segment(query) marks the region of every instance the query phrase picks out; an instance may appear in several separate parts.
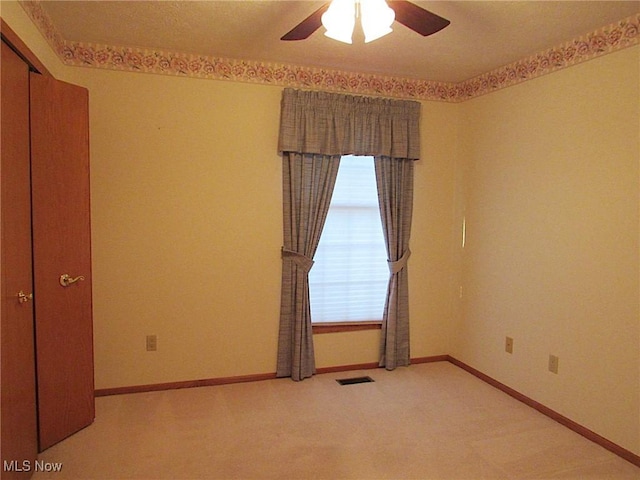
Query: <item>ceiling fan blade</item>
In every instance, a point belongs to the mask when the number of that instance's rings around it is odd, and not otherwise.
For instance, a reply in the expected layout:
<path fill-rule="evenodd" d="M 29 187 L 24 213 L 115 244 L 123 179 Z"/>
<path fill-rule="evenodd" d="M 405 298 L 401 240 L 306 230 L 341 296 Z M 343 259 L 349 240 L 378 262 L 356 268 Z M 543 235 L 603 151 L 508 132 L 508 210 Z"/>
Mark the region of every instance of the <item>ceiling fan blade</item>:
<path fill-rule="evenodd" d="M 389 0 L 388 5 L 395 11 L 395 20 L 421 35 L 426 36 L 436 33 L 450 24 L 449 20 L 443 18 L 408 1 L 400 0 Z"/>
<path fill-rule="evenodd" d="M 321 7 L 304 20 L 281 38 L 281 40 L 289 41 L 302 40 L 307 38 L 319 28 L 322 24 L 321 18 L 328 8 L 329 6 L 329 2 Z"/>

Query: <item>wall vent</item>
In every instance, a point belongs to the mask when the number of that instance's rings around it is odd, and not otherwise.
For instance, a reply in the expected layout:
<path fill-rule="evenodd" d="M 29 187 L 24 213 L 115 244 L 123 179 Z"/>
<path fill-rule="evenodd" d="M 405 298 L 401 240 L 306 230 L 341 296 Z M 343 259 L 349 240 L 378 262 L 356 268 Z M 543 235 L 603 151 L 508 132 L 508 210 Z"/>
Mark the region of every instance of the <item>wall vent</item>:
<path fill-rule="evenodd" d="M 365 383 L 374 382 L 374 381 L 371 377 L 367 376 L 362 376 L 364 377 L 357 377 L 342 379 L 337 379 L 336 381 L 341 385 L 350 385 L 354 384 Z"/>

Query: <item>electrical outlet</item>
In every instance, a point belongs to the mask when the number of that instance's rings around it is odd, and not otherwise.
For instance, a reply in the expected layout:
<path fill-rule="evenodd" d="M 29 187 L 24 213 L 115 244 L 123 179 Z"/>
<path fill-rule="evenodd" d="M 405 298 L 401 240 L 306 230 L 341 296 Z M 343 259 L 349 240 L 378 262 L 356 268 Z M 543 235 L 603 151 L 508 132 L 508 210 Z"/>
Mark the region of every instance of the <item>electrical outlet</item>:
<path fill-rule="evenodd" d="M 513 342 L 514 342 L 513 338 L 507 336 L 505 340 L 505 351 L 510 354 L 514 353 L 513 352 Z"/>
<path fill-rule="evenodd" d="M 155 335 L 147 335 L 146 338 L 146 350 L 149 351 L 156 351 L 157 349 L 157 336 Z"/>
<path fill-rule="evenodd" d="M 549 355 L 549 359 L 548 368 L 549 371 L 555 374 L 558 374 L 559 359 L 557 356 L 553 355 Z"/>

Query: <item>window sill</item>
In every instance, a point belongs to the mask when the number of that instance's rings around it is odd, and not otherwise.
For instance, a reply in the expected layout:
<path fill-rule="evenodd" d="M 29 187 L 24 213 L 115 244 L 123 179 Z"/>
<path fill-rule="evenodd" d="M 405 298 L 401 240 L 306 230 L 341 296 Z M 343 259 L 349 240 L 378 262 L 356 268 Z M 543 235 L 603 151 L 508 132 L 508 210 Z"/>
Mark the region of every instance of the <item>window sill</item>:
<path fill-rule="evenodd" d="M 312 324 L 312 331 L 314 334 L 318 334 L 342 332 L 347 332 L 365 330 L 377 330 L 381 329 L 382 321 L 371 321 L 369 322 L 353 322 L 319 323 Z"/>

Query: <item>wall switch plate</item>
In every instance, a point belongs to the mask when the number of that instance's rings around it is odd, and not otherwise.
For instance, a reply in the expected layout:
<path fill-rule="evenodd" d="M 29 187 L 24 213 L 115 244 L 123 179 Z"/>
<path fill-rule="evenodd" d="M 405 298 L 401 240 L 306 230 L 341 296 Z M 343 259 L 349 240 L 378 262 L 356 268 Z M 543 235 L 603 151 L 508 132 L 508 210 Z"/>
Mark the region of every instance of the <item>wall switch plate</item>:
<path fill-rule="evenodd" d="M 507 336 L 505 340 L 505 351 L 508 353 L 512 354 L 513 352 L 513 338 Z"/>
<path fill-rule="evenodd" d="M 550 355 L 549 357 L 548 370 L 556 375 L 558 372 L 559 359 L 558 357 L 554 355 Z"/>
<path fill-rule="evenodd" d="M 155 335 L 147 335 L 146 338 L 146 350 L 149 351 L 156 351 L 157 349 L 157 336 Z"/>

